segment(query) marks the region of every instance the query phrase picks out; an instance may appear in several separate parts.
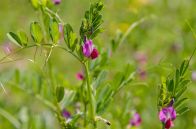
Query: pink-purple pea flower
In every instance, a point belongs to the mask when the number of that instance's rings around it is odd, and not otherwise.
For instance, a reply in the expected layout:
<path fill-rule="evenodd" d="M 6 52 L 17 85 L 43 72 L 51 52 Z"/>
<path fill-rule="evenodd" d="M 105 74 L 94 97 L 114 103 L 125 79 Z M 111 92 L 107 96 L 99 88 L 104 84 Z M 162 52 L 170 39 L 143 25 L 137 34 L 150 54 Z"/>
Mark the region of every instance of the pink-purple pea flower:
<path fill-rule="evenodd" d="M 61 3 L 61 0 L 53 0 L 53 2 L 56 6 L 57 5 Z"/>
<path fill-rule="evenodd" d="M 137 113 L 136 112 L 133 116 L 133 117 L 130 121 L 131 126 L 140 126 L 140 125 L 142 121 L 142 120 L 139 114 Z"/>
<path fill-rule="evenodd" d="M 94 48 L 92 40 L 85 40 L 85 41 L 82 47 L 82 51 L 84 55 L 85 56 L 92 59 L 96 59 L 98 57 L 99 53 L 97 49 L 95 48 Z"/>
<path fill-rule="evenodd" d="M 164 123 L 165 127 L 165 129 L 168 129 L 174 126 L 173 122 L 176 118 L 176 112 L 174 108 L 172 107 L 174 106 L 170 106 L 168 107 L 162 108 L 162 109 L 159 113 L 159 117 L 160 121 Z"/>
<path fill-rule="evenodd" d="M 79 80 L 83 80 L 84 78 L 84 74 L 82 72 L 78 72 L 76 75 L 76 78 Z"/>
<path fill-rule="evenodd" d="M 62 113 L 63 117 L 67 118 L 68 120 L 71 116 L 70 112 L 69 112 L 65 109 L 63 109 Z"/>

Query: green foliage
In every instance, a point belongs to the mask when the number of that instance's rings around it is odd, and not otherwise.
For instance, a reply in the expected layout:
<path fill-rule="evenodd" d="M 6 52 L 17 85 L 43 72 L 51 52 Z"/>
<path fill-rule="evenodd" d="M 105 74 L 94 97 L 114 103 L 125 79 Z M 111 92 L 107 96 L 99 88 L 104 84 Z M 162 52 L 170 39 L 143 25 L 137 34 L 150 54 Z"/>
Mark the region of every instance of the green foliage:
<path fill-rule="evenodd" d="M 59 102 L 63 99 L 64 95 L 64 87 L 60 86 L 61 87 L 56 87 L 56 93 L 57 101 Z"/>
<path fill-rule="evenodd" d="M 71 49 L 73 52 L 75 50 L 78 40 L 76 34 L 77 33 L 74 33 L 72 28 L 70 24 L 66 24 L 65 26 L 64 24 L 64 38 L 65 42 L 69 49 Z"/>
<path fill-rule="evenodd" d="M 14 43 L 19 46 L 22 47 L 22 44 L 20 39 L 18 35 L 12 32 L 8 32 L 10 33 L 7 33 L 8 38 Z"/>
<path fill-rule="evenodd" d="M 102 32 L 102 30 L 103 29 L 99 28 L 103 22 L 102 15 L 100 13 L 103 8 L 103 3 L 101 2 L 96 2 L 98 3 L 91 4 L 90 9 L 85 12 L 84 19 L 83 18 L 82 23 L 80 29 L 80 35 L 82 40 L 85 37 L 83 36 L 87 36 L 87 38 L 91 39 L 95 38 L 98 34 Z"/>
<path fill-rule="evenodd" d="M 123 72 L 117 72 L 113 80 L 110 84 L 103 84 L 102 87 L 99 81 L 101 80 L 102 84 L 105 76 L 106 77 L 104 74 L 106 74 L 101 72 L 98 77 L 97 76 L 96 82 L 98 82 L 100 86 L 98 88 L 97 97 L 96 95 L 97 101 L 97 108 L 96 112 L 99 114 L 103 113 L 107 108 L 110 103 L 113 99 L 113 98 L 122 88 L 130 83 L 134 78 L 134 74 L 132 66 L 130 64 L 126 64 L 128 65 L 124 68 Z"/>
<path fill-rule="evenodd" d="M 56 19 L 52 19 L 50 20 L 49 29 L 49 33 L 53 43 L 56 44 L 58 43 L 60 37 L 59 26 L 58 21 L 57 23 Z"/>
<path fill-rule="evenodd" d="M 181 96 L 186 92 L 188 85 L 190 82 L 190 80 L 186 79 L 186 72 L 188 68 L 190 60 L 185 60 L 181 63 L 180 67 L 175 70 L 175 74 L 171 77 L 171 75 L 166 78 L 168 79 L 162 79 L 162 83 L 160 89 L 159 97 L 158 102 L 158 109 L 162 108 L 160 107 L 165 107 L 169 105 L 171 100 L 174 99 L 174 106 L 176 110 L 177 108 L 177 112 L 180 116 L 183 112 L 184 113 L 190 109 L 182 104 L 188 99 Z"/>
<path fill-rule="evenodd" d="M 47 5 L 47 1 L 49 0 L 31 0 L 32 6 L 36 9 L 37 9 L 41 6 L 43 6 L 43 7 Z"/>
<path fill-rule="evenodd" d="M 16 34 L 12 32 L 7 33 L 8 38 L 14 43 L 19 46 L 22 47 L 23 47 L 27 46 L 28 38 L 25 32 L 21 31 L 19 31 L 18 34 Z"/>
<path fill-rule="evenodd" d="M 21 31 L 20 32 L 19 30 L 18 35 L 23 46 L 27 46 L 28 40 L 28 38 L 25 32 Z"/>
<path fill-rule="evenodd" d="M 36 42 L 37 43 L 41 43 L 42 39 L 43 41 L 43 36 L 41 27 L 38 22 L 32 22 L 30 26 L 30 30 L 31 36 L 35 43 Z"/>

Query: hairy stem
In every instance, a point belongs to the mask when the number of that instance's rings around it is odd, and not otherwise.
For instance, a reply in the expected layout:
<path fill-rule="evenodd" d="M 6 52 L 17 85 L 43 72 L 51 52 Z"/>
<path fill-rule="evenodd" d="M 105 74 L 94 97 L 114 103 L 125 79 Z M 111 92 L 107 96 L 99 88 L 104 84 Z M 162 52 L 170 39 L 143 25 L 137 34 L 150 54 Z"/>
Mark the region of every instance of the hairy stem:
<path fill-rule="evenodd" d="M 88 65 L 88 61 L 85 63 L 84 64 L 86 76 L 84 77 L 86 77 L 87 87 L 88 96 L 89 102 L 89 116 L 92 121 L 95 127 L 95 104 L 94 106 L 95 101 L 92 89 L 90 82 L 89 72 Z"/>

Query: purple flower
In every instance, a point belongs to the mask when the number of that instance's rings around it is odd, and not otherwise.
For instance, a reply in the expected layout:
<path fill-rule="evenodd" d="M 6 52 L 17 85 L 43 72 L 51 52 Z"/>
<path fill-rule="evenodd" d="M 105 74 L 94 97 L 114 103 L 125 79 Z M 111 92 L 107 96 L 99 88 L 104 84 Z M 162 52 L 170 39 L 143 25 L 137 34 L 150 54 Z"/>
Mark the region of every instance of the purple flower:
<path fill-rule="evenodd" d="M 173 122 L 176 118 L 176 113 L 175 109 L 171 106 L 163 108 L 162 109 L 159 113 L 159 117 L 160 121 L 164 123 L 165 124 L 165 128 L 168 129 L 171 127 L 173 127 Z"/>
<path fill-rule="evenodd" d="M 98 57 L 99 53 L 97 49 L 95 48 L 94 48 L 92 40 L 87 40 L 85 37 L 84 43 L 82 47 L 82 51 L 84 55 L 85 56 L 92 59 L 96 59 Z"/>
<path fill-rule="evenodd" d="M 92 40 L 86 40 L 82 48 L 84 56 L 89 57 L 90 57 L 93 50 L 93 45 Z"/>
<path fill-rule="evenodd" d="M 61 0 L 53 0 L 53 3 L 57 5 L 61 3 Z"/>
<path fill-rule="evenodd" d="M 84 76 L 82 72 L 78 72 L 76 75 L 76 78 L 79 80 L 83 80 L 84 78 Z"/>
<path fill-rule="evenodd" d="M 193 71 L 192 74 L 192 80 L 195 81 L 196 81 L 196 71 Z"/>
<path fill-rule="evenodd" d="M 140 126 L 140 125 L 142 121 L 140 115 L 137 113 L 135 113 L 133 117 L 130 121 L 130 124 L 133 126 Z"/>
<path fill-rule="evenodd" d="M 63 109 L 62 113 L 63 117 L 67 118 L 67 119 L 71 117 L 70 111 L 69 113 L 66 109 Z"/>

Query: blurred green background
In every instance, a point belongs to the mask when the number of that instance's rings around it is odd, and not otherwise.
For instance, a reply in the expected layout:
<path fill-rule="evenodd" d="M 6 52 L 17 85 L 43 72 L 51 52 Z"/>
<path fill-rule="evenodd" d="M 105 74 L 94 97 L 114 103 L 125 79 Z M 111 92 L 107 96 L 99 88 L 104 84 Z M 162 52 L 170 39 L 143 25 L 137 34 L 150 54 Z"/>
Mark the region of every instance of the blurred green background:
<path fill-rule="evenodd" d="M 104 21 L 103 27 L 105 31 L 93 41 L 101 48 L 105 51 L 110 45 L 111 39 L 115 37 L 116 31 L 120 30 L 124 33 L 128 28 L 132 24 L 136 21 L 146 17 L 146 20 L 134 29 L 123 43 L 116 53 L 112 54 L 112 58 L 109 64 L 109 68 L 111 73 L 121 70 L 124 65 L 129 62 L 135 66 L 138 73 L 136 80 L 124 89 L 116 96 L 103 116 L 111 121 L 112 125 L 109 127 L 98 124 L 100 129 L 106 128 L 117 129 L 125 129 L 129 122 L 126 117 L 131 118 L 130 112 L 134 110 L 138 111 L 141 115 L 142 121 L 141 129 L 157 129 L 161 127 L 158 117 L 156 102 L 157 98 L 158 88 L 161 76 L 166 76 L 186 58 L 189 58 L 196 46 L 196 41 L 188 24 L 189 23 L 196 32 L 196 0 L 103 0 L 105 5 L 103 13 Z M 35 62 L 32 62 L 35 49 L 29 49 L 10 57 L 19 60 L 0 64 L 0 82 L 5 86 L 6 94 L 0 87 L 0 107 L 13 115 L 23 123 L 24 129 L 30 128 L 29 123 L 31 124 L 32 129 L 58 129 L 58 124 L 52 113 L 32 96 L 27 94 L 28 90 L 24 91 L 14 85 L 28 89 L 36 89 L 35 85 L 40 85 L 38 80 L 42 77 L 40 67 L 42 65 L 44 57 L 37 56 Z M 38 12 L 35 11 L 28 0 L 0 0 L 0 59 L 6 55 L 3 49 L 5 44 L 10 42 L 6 36 L 6 33 L 11 31 L 15 32 L 21 29 L 29 33 L 29 28 L 30 22 L 38 20 Z M 58 50 L 54 50 L 50 61 L 54 68 L 55 74 L 61 83 L 67 86 L 67 88 L 72 89 L 79 86 L 80 81 L 76 80 L 75 75 L 78 71 L 81 71 L 81 67 L 77 61 L 68 54 Z M 66 23 L 70 23 L 78 34 L 79 29 L 84 12 L 90 5 L 90 0 L 62 0 L 61 4 L 54 7 Z M 196 80 L 193 80 L 186 94 L 190 99 L 187 103 L 191 110 L 176 120 L 174 129 L 195 129 L 196 125 Z M 6 119 L 0 115 L 0 129 L 14 129 L 15 127 Z M 193 71 L 196 71 L 196 54 L 192 59 L 188 75 L 191 79 Z M 138 62 L 138 53 L 145 56 L 145 63 Z M 145 72 L 145 77 L 141 79 L 140 69 Z M 11 49 L 18 49 L 13 44 Z M 48 89 L 45 94 L 48 96 Z M 72 107 L 67 108 L 72 111 Z"/>

